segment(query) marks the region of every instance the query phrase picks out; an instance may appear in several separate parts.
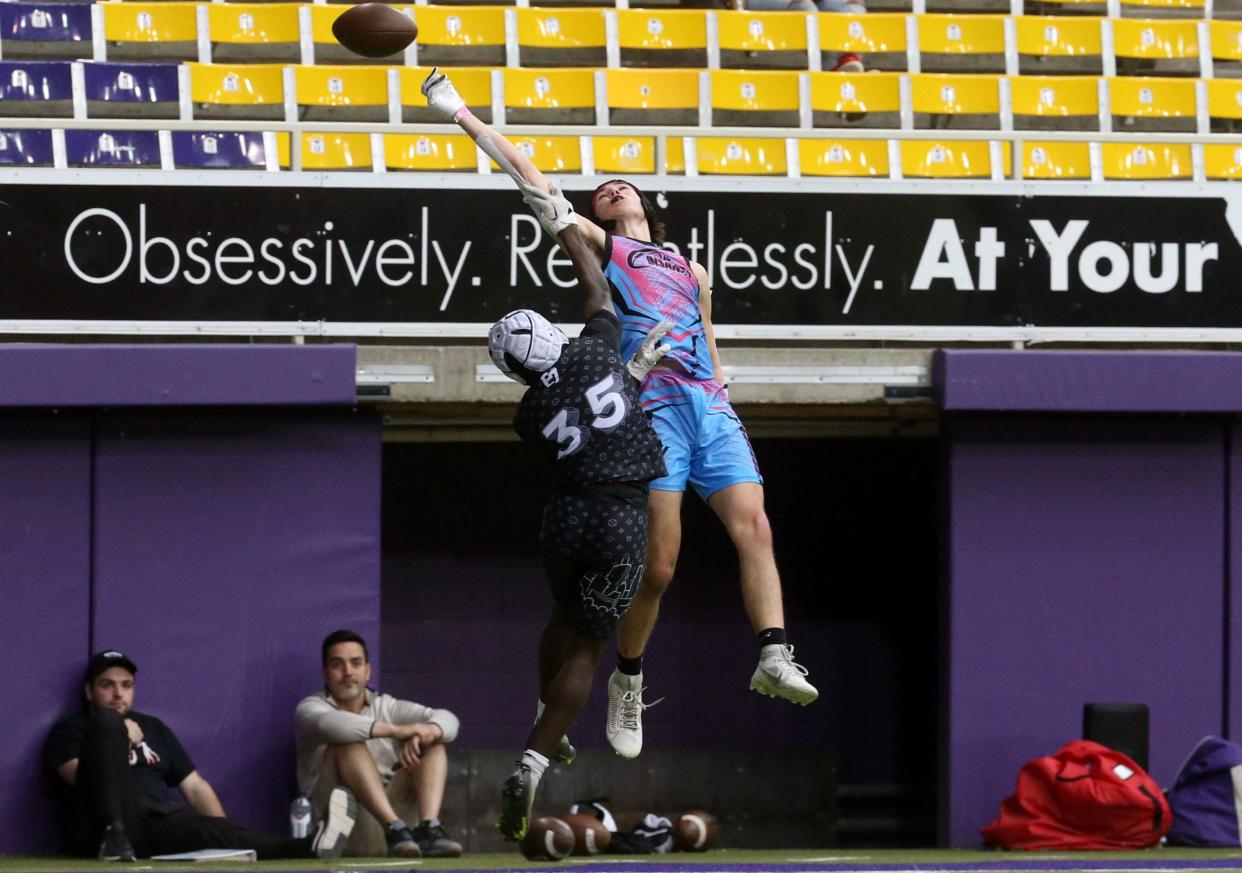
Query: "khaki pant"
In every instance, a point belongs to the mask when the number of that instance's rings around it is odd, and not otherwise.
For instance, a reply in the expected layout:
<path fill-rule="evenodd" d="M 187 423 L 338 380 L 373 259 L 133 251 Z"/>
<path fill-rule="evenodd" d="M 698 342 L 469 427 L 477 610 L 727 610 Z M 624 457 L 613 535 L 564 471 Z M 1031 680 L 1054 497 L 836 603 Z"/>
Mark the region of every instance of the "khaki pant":
<path fill-rule="evenodd" d="M 358 804 L 358 818 L 347 842 L 346 855 L 354 857 L 387 856 L 387 848 L 383 825 L 368 811 Z M 413 827 L 420 821 L 413 781 L 405 770 L 398 770 L 386 788 L 385 792 L 394 811 L 408 826 Z M 310 799 L 318 822 L 325 815 L 330 792 L 339 785 L 334 767 L 325 767 L 315 785 Z"/>

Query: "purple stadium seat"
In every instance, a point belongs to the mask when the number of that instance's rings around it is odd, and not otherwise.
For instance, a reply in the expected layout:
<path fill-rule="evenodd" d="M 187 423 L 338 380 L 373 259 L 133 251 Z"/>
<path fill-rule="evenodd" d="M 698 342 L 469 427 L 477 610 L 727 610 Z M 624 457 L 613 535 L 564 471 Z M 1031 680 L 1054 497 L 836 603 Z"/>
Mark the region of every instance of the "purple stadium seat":
<path fill-rule="evenodd" d="M 91 3 L 38 3 L 0 2 L 0 37 L 5 57 L 88 57 L 92 51 Z"/>
<path fill-rule="evenodd" d="M 48 130 L 0 130 L 0 166 L 28 165 L 33 166 L 51 166 L 53 162 L 52 132 Z"/>
<path fill-rule="evenodd" d="M 266 153 L 262 133 L 201 133 L 186 131 L 173 132 L 173 153 L 176 166 L 190 168 L 225 169 L 266 169 Z"/>
<path fill-rule="evenodd" d="M 135 168 L 140 167 L 159 167 L 161 163 L 157 131 L 117 131 L 67 130 L 65 134 L 67 162 L 70 166 Z"/>
<path fill-rule="evenodd" d="M 0 61 L 0 114 L 12 115 L 64 116 L 72 114 L 72 87 L 71 64 L 65 61 Z"/>
<path fill-rule="evenodd" d="M 178 63 L 99 62 L 84 64 L 84 84 L 89 114 L 94 117 L 144 116 L 151 117 L 176 117 L 178 113 Z"/>

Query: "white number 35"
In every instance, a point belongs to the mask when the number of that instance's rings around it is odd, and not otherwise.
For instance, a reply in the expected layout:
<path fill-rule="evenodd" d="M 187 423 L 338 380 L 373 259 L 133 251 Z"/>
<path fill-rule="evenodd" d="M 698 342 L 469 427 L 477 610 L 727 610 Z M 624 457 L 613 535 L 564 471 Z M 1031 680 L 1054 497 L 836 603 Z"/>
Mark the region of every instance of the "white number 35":
<path fill-rule="evenodd" d="M 613 375 L 609 375 L 586 390 L 585 395 L 594 417 L 590 423 L 590 427 L 605 432 L 610 432 L 620 426 L 624 420 L 627 412 L 626 401 Z M 559 411 L 542 430 L 542 434 L 559 446 L 557 461 L 581 450 L 589 440 L 589 434 L 579 427 L 577 409 L 566 408 Z"/>

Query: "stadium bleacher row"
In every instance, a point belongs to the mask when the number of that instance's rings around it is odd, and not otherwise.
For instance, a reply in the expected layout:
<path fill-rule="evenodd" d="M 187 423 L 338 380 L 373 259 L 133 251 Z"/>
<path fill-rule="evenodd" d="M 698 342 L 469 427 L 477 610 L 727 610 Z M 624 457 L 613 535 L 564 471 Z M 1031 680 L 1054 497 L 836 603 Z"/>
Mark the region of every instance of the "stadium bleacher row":
<path fill-rule="evenodd" d="M 413 124 L 433 122 L 418 88 L 432 63 L 451 66 L 455 85 L 478 116 L 498 125 L 540 125 L 539 131 L 510 131 L 538 166 L 553 173 L 666 173 L 914 178 L 1139 179 L 1242 179 L 1242 150 L 1233 134 L 1242 127 L 1242 21 L 1213 18 L 1208 0 L 1133 0 L 1143 10 L 1187 13 L 1190 18 L 1130 18 L 1084 15 L 877 13 L 858 15 L 791 12 L 420 5 L 400 7 L 420 24 L 420 40 L 403 53 L 376 63 L 350 55 L 332 38 L 331 24 L 348 7 L 321 3 L 110 2 L 0 3 L 0 117 L 47 119 L 42 129 L 0 122 L 0 166 L 410 170 L 488 172 L 490 167 L 465 137 L 424 128 L 410 133 L 341 130 L 340 123 Z M 827 72 L 838 51 L 864 54 L 868 73 Z M 1094 4 L 1058 1 L 1039 6 L 1089 11 Z M 997 131 L 1003 135 L 954 137 L 950 131 Z M 1065 136 L 1065 131 L 1098 132 L 1100 141 Z M 1151 141 L 1151 133 L 1176 135 L 1168 142 Z M 945 136 L 914 136 L 911 132 L 944 130 Z M 272 130 L 238 122 L 273 122 Z"/>
<path fill-rule="evenodd" d="M 568 8 L 505 8 L 482 6 L 404 6 L 420 27 L 420 40 L 386 62 L 409 65 L 566 66 L 830 69 L 839 52 L 864 54 L 870 69 L 916 72 L 1095 73 L 1105 74 L 1236 75 L 1242 72 L 1242 21 L 974 14 L 867 14 Z M 108 2 L 100 3 L 0 3 L 0 54 L 6 58 L 63 58 L 330 63 L 362 62 L 336 43 L 330 27 L 347 6 L 283 3 Z"/>

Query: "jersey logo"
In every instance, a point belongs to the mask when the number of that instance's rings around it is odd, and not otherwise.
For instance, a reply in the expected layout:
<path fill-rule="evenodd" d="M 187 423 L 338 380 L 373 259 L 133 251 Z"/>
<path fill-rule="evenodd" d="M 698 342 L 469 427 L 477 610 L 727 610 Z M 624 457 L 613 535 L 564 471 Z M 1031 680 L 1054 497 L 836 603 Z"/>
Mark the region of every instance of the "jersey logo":
<path fill-rule="evenodd" d="M 136 766 L 138 762 L 138 756 L 140 752 L 147 766 L 155 766 L 161 759 L 157 752 L 153 749 L 143 740 L 137 747 L 130 749 L 128 762 L 130 766 Z"/>
<path fill-rule="evenodd" d="M 672 255 L 659 249 L 650 248 L 631 251 L 627 256 L 627 263 L 629 267 L 636 269 L 644 269 L 650 267 L 667 269 L 684 275 L 693 279 L 693 273 Z"/>
<path fill-rule="evenodd" d="M 560 378 L 559 373 L 556 367 L 552 367 L 540 376 L 540 380 L 544 387 L 550 387 L 560 382 Z"/>

